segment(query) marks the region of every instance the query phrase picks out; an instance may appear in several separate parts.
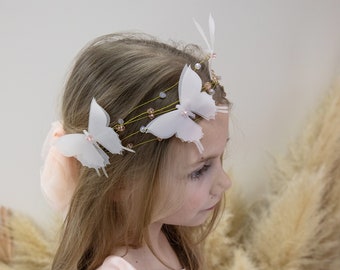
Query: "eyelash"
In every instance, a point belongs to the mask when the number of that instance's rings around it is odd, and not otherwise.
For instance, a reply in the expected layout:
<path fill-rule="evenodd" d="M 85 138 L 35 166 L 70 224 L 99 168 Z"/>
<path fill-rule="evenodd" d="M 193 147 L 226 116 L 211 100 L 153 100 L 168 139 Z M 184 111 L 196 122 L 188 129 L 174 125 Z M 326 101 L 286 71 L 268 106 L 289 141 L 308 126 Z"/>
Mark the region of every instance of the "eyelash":
<path fill-rule="evenodd" d="M 212 165 L 204 164 L 201 168 L 191 173 L 190 176 L 191 180 L 199 180 L 210 167 Z"/>

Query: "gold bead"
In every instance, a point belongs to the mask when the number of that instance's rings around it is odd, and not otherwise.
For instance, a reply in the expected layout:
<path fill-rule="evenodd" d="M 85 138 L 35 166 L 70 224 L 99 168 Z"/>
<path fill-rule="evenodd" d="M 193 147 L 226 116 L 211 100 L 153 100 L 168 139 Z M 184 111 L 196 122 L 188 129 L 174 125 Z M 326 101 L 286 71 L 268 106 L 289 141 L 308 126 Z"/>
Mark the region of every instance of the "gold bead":
<path fill-rule="evenodd" d="M 211 82 L 205 82 L 203 87 L 205 91 L 209 91 L 212 87 L 212 86 Z"/>
<path fill-rule="evenodd" d="M 125 130 L 125 126 L 122 124 L 121 124 L 117 126 L 117 131 L 122 132 Z"/>
<path fill-rule="evenodd" d="M 154 111 L 156 111 L 152 108 L 148 108 L 147 110 L 148 116 L 150 119 L 154 119 L 155 115 L 154 117 Z"/>

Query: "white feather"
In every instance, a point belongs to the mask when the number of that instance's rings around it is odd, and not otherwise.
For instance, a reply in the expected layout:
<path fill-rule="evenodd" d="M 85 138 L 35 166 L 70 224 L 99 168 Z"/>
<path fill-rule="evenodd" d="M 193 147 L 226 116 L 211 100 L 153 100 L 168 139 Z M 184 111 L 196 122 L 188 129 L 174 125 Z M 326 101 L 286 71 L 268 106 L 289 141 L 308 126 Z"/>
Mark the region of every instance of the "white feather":
<path fill-rule="evenodd" d="M 212 79 L 212 71 L 211 73 L 212 65 L 212 60 L 214 52 L 215 36 L 215 23 L 213 18 L 211 14 L 209 16 L 209 30 L 210 42 L 209 42 L 207 37 L 204 32 L 202 28 L 194 18 L 193 20 L 196 27 L 206 44 L 208 49 L 209 55 L 210 53 L 210 58 L 208 59 L 208 63 L 210 79 Z"/>
<path fill-rule="evenodd" d="M 213 53 L 214 51 L 215 35 L 215 23 L 213 18 L 211 14 L 209 16 L 209 26 L 210 42 L 210 46 Z"/>
<path fill-rule="evenodd" d="M 206 44 L 209 51 L 209 53 L 212 53 L 213 52 L 213 48 L 211 46 L 203 30 L 199 23 L 194 19 L 193 20 L 195 25 L 197 29 L 201 35 Z"/>

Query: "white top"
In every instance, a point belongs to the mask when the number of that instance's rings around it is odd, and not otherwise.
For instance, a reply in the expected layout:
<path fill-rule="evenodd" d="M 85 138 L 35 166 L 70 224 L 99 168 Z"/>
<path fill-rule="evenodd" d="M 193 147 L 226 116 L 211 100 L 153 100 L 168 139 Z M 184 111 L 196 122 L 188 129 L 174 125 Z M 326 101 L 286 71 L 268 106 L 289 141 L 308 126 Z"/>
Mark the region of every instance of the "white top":
<path fill-rule="evenodd" d="M 137 270 L 133 266 L 121 257 L 112 255 L 112 256 L 107 257 L 103 263 L 97 270 Z M 184 270 L 186 269 L 181 269 Z"/>
<path fill-rule="evenodd" d="M 132 265 L 122 258 L 118 256 L 108 256 L 103 263 L 97 270 L 136 270 Z"/>

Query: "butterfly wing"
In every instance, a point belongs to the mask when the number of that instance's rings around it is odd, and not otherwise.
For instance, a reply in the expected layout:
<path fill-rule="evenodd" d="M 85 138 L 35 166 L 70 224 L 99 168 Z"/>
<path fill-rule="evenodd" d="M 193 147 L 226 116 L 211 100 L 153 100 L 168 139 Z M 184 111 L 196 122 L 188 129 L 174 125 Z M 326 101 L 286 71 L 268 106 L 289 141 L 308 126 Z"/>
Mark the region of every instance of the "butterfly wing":
<path fill-rule="evenodd" d="M 110 127 L 106 127 L 101 129 L 100 133 L 99 133 L 95 135 L 96 141 L 97 141 L 104 147 L 113 154 L 121 154 L 123 150 L 128 150 L 126 151 L 134 152 L 134 151 L 128 148 L 122 146 L 121 142 L 117 133 Z"/>
<path fill-rule="evenodd" d="M 202 117 L 207 120 L 214 119 L 217 111 L 217 106 L 216 108 L 215 102 L 211 96 L 205 92 L 201 92 L 199 96 L 197 96 L 191 106 L 191 110 Z"/>
<path fill-rule="evenodd" d="M 94 136 L 93 132 L 97 132 L 96 131 L 108 126 L 110 121 L 110 118 L 106 111 L 99 105 L 98 104 L 94 98 L 93 98 L 91 102 L 89 117 L 89 125 L 88 130 L 91 135 Z"/>
<path fill-rule="evenodd" d="M 188 118 L 184 118 L 181 120 L 182 122 L 176 134 L 177 137 L 184 141 L 189 142 L 195 143 L 200 153 L 204 152 L 204 148 L 200 141 L 200 140 L 203 136 L 203 134 L 202 127 L 192 120 L 193 119 Z"/>
<path fill-rule="evenodd" d="M 65 156 L 70 157 L 74 157 L 80 161 L 82 165 L 90 168 L 94 168 L 99 169 L 97 168 L 105 167 L 108 163 L 108 156 L 99 148 L 102 151 L 98 151 L 98 148 L 93 144 L 87 140 L 85 134 L 69 134 L 61 137 L 57 140 L 55 145 L 60 152 Z"/>
<path fill-rule="evenodd" d="M 150 133 L 159 138 L 165 139 L 169 138 L 174 135 L 183 141 L 188 142 L 194 142 L 198 148 L 201 153 L 203 152 L 203 147 L 200 142 L 203 135 L 202 128 L 190 118 L 186 116 L 183 116 L 179 110 L 176 110 L 159 116 L 152 121 L 147 125 L 147 133 Z"/>
<path fill-rule="evenodd" d="M 164 114 L 157 117 L 149 123 L 146 127 L 147 133 L 150 133 L 159 138 L 164 139 L 170 138 L 172 136 L 176 134 L 179 123 L 182 117 L 179 112 L 180 111 L 176 110 Z"/>
<path fill-rule="evenodd" d="M 186 142 L 190 142 L 199 141 L 203 136 L 202 127 L 189 118 L 185 118 L 181 117 L 179 125 L 176 134 L 176 136 Z"/>
<path fill-rule="evenodd" d="M 192 70 L 190 66 L 186 65 L 185 65 L 180 76 L 179 83 L 179 98 L 181 105 L 185 105 L 189 103 L 191 103 L 191 98 L 195 97 L 197 94 L 198 96 L 201 91 L 202 85 L 202 81 L 198 74 Z"/>
<path fill-rule="evenodd" d="M 92 99 L 90 110 L 89 121 L 89 133 L 94 137 L 95 141 L 102 145 L 105 148 L 113 154 L 122 154 L 123 149 L 133 151 L 122 146 L 118 135 L 113 128 L 109 127 L 108 126 L 110 122 L 110 118 L 107 112 L 97 103 L 95 99 Z"/>
<path fill-rule="evenodd" d="M 191 67 L 186 65 L 183 69 L 179 82 L 179 88 L 180 102 L 182 106 L 199 115 L 207 120 L 215 118 L 216 111 L 216 107 L 215 102 L 211 96 L 205 92 L 201 92 L 202 86 L 202 80 L 196 72 L 191 69 Z"/>

